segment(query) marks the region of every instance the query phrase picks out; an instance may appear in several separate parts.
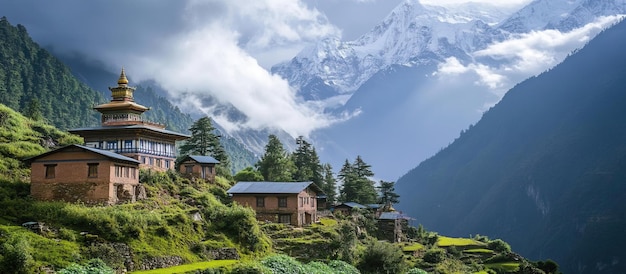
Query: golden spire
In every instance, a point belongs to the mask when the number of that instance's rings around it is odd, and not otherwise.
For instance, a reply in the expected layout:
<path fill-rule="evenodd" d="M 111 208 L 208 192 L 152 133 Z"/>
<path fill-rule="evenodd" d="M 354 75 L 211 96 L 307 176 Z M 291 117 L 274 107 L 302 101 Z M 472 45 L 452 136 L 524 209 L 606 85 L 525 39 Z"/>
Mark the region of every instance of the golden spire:
<path fill-rule="evenodd" d="M 125 71 L 123 67 L 122 66 L 121 74 L 118 80 L 118 85 L 122 86 L 126 86 L 129 82 L 125 74 Z"/>

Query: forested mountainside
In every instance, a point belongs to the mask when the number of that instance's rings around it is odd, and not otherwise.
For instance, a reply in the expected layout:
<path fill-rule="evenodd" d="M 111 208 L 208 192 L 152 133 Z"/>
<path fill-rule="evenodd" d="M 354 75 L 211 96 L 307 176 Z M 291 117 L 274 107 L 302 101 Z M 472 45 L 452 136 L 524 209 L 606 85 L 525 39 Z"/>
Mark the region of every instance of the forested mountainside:
<path fill-rule="evenodd" d="M 466 235 L 479 233 L 504 239 L 525 256 L 551 258 L 562 264 L 564 273 L 626 273 L 626 238 L 622 235 L 626 228 L 626 135 L 626 49 L 626 22 L 622 22 L 600 34 L 585 47 L 567 58 L 564 62 L 553 69 L 519 84 L 509 91 L 499 103 L 483 115 L 481 120 L 462 133 L 453 143 L 400 178 L 395 188 L 405 196 L 398 208 L 415 217 L 427 228 L 453 235 Z"/>
<path fill-rule="evenodd" d="M 12 26 L 4 16 L 0 21 L 0 102 L 33 118 L 44 118 L 61 129 L 96 125 L 99 121 L 99 114 L 91 109 L 93 105 L 104 101 L 102 95 L 74 78 L 69 69 L 61 62 L 33 41 L 29 36 L 25 27 L 20 25 Z"/>
<path fill-rule="evenodd" d="M 109 101 L 111 94 L 107 87 L 115 85 L 119 74 L 111 73 L 95 65 L 88 65 L 78 57 L 65 59 L 73 66 L 71 70 L 62 62 L 32 40 L 23 25 L 12 26 L 4 16 L 0 21 L 0 102 L 32 118 L 45 120 L 62 129 L 99 125 L 100 121 L 100 114 L 91 108 L 95 105 Z M 189 134 L 189 129 L 194 120 L 189 114 L 183 112 L 158 93 L 150 83 L 136 86 L 135 101 L 151 109 L 143 114 L 147 120 L 165 124 L 167 129 Z M 234 172 L 253 165 L 259 158 L 235 139 L 225 136 L 221 140 L 231 159 L 231 166 Z"/>

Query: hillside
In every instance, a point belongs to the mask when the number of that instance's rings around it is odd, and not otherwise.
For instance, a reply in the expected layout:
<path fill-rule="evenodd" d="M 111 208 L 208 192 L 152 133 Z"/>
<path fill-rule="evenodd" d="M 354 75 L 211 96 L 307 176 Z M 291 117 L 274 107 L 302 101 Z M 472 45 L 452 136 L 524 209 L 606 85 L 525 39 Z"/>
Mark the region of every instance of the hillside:
<path fill-rule="evenodd" d="M 99 122 L 99 116 L 91 108 L 94 104 L 104 102 L 104 98 L 99 94 L 74 78 L 68 68 L 62 63 L 32 40 L 23 25 L 12 26 L 4 16 L 0 20 L 0 102 L 31 117 L 44 118 L 59 128 L 64 129 L 94 125 Z"/>
<path fill-rule="evenodd" d="M 517 273 L 542 269 L 557 269 L 553 262 L 530 262 L 513 252 L 505 242 L 476 235 L 473 239 L 459 239 L 444 237 L 420 228 L 410 228 L 408 234 L 412 241 L 398 244 L 376 241 L 376 225 L 371 213 L 359 212 L 352 216 L 324 218 L 318 223 L 304 228 L 296 228 L 288 225 L 256 222 L 254 211 L 231 202 L 225 191 L 234 183 L 218 176 L 216 183 L 186 179 L 171 171 L 164 173 L 141 170 L 139 180 L 146 189 L 147 199 L 136 202 L 111 206 L 90 206 L 79 204 L 34 201 L 29 194 L 28 169 L 20 159 L 38 154 L 59 145 L 80 142 L 79 138 L 60 131 L 49 125 L 29 119 L 0 104 L 1 166 L 12 165 L 0 170 L 0 241 L 0 273 L 84 273 L 75 269 L 94 268 L 136 271 L 174 266 L 159 273 L 178 273 L 205 269 L 203 273 L 379 273 L 387 271 L 393 273 L 425 273 L 421 269 L 442 273 L 457 271 L 477 273 L 492 273 L 496 270 L 502 273 Z"/>
<path fill-rule="evenodd" d="M 623 202 L 626 194 L 626 93 L 626 54 L 623 50 L 626 45 L 626 22 L 622 22 L 598 36 L 584 48 L 569 57 L 554 69 L 520 83 L 508 92 L 501 102 L 485 113 L 480 121 L 462 133 L 453 143 L 400 178 L 395 187 L 405 196 L 399 208 L 418 219 L 427 228 L 453 235 L 483 234 L 504 239 L 524 255 L 532 258 L 547 257 L 562 263 L 565 273 L 626 273 L 626 252 L 622 247 L 626 241 L 621 235 L 626 229 L 626 206 Z"/>

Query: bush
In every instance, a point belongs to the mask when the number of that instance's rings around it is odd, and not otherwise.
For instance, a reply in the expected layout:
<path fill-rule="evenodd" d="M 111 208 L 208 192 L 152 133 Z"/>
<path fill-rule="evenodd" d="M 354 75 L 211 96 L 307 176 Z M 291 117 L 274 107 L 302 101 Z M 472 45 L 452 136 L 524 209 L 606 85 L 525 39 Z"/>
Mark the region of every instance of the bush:
<path fill-rule="evenodd" d="M 351 265 L 346 262 L 338 260 L 333 260 L 328 263 L 328 264 L 334 271 L 334 273 L 341 274 L 360 274 L 359 270 L 352 265 Z"/>
<path fill-rule="evenodd" d="M 387 242 L 374 241 L 370 241 L 367 245 L 364 253 L 357 267 L 362 273 L 403 273 L 408 266 L 404 259 L 402 251 L 398 246 Z"/>
<path fill-rule="evenodd" d="M 240 263 L 235 266 L 230 273 L 235 274 L 273 274 L 272 270 L 259 262 L 243 262 L 245 263 Z"/>
<path fill-rule="evenodd" d="M 432 248 L 425 252 L 424 257 L 423 255 L 423 260 L 428 263 L 435 264 L 442 262 L 445 258 L 446 256 L 446 252 L 444 249 L 438 248 Z"/>
<path fill-rule="evenodd" d="M 409 274 L 426 274 L 428 273 L 424 270 L 417 268 L 413 268 L 411 269 L 406 273 Z"/>
<path fill-rule="evenodd" d="M 31 248 L 26 240 L 21 237 L 14 237 L 16 236 L 10 238 L 1 246 L 0 250 L 2 255 L 2 259 L 0 262 L 0 273 L 14 273 L 18 274 L 25 273 L 30 273 L 34 263 L 31 254 Z"/>
<path fill-rule="evenodd" d="M 500 239 L 496 239 L 496 240 L 489 241 L 487 245 L 488 248 L 497 252 L 503 252 L 501 253 L 507 252 L 511 252 L 511 248 L 509 244 Z"/>
<path fill-rule="evenodd" d="M 305 267 L 299 262 L 292 257 L 284 255 L 273 255 L 266 258 L 262 260 L 262 264 L 271 269 L 272 273 L 277 274 L 303 274 L 307 273 Z"/>
<path fill-rule="evenodd" d="M 72 264 L 66 268 L 59 271 L 58 274 L 113 274 L 116 272 L 112 268 L 108 267 L 102 260 L 98 259 L 93 259 L 89 261 L 84 265 Z"/>

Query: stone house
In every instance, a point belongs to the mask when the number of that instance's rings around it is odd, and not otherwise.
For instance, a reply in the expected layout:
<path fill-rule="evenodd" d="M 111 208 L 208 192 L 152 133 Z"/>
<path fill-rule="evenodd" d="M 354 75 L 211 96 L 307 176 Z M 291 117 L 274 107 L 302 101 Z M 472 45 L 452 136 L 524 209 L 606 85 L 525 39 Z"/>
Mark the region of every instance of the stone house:
<path fill-rule="evenodd" d="M 191 177 L 200 178 L 214 182 L 216 174 L 216 170 L 215 166 L 220 163 L 219 161 L 214 158 L 210 156 L 190 155 L 186 155 L 180 160 L 179 169 L 180 173 Z"/>
<path fill-rule="evenodd" d="M 343 203 L 338 205 L 333 208 L 333 213 L 335 213 L 342 214 L 347 216 L 352 214 L 353 209 L 368 209 L 368 207 L 364 205 L 354 202 L 345 202 Z"/>
<path fill-rule="evenodd" d="M 134 202 L 138 196 L 146 196 L 139 184 L 139 161 L 125 156 L 108 151 L 80 145 L 68 145 L 25 160 L 31 167 L 31 196 L 38 200 L 58 200 L 70 202 L 83 202 L 89 204 L 114 204 L 124 202 Z"/>
<path fill-rule="evenodd" d="M 296 226 L 310 225 L 317 220 L 317 212 L 316 197 L 323 193 L 319 187 L 311 182 L 239 182 L 227 191 L 234 201 L 242 205 L 249 206 L 256 211 L 256 218 L 260 221 L 266 221 L 290 224 Z"/>
<path fill-rule="evenodd" d="M 406 241 L 407 237 L 406 234 L 408 230 L 409 225 L 409 221 L 411 218 L 399 212 L 382 212 L 377 219 L 378 235 L 378 239 L 382 240 L 386 240 L 390 242 L 401 242 Z"/>

